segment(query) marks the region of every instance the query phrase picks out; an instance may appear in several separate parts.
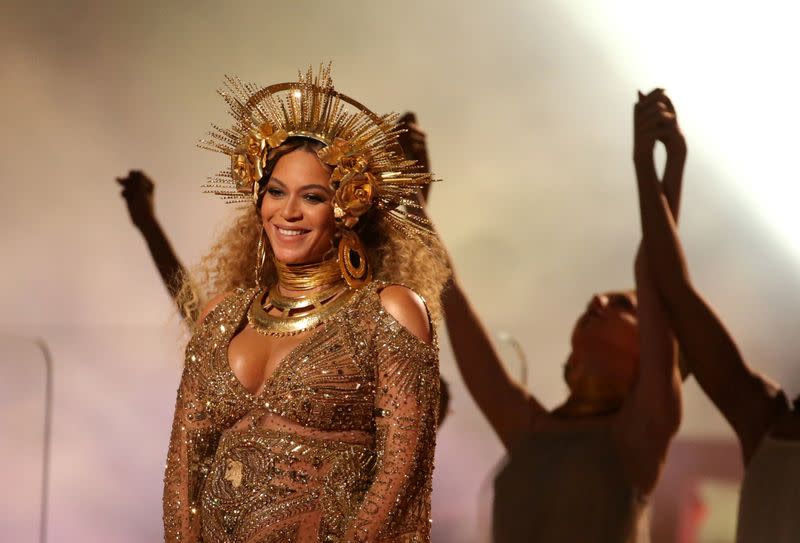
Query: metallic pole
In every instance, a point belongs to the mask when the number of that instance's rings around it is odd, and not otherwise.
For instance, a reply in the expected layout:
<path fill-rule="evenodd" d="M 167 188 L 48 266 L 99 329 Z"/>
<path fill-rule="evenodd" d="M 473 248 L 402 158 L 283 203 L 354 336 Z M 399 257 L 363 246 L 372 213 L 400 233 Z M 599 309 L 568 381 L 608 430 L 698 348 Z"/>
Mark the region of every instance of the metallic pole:
<path fill-rule="evenodd" d="M 39 539 L 40 543 L 46 543 L 47 539 L 47 524 L 49 493 L 50 464 L 52 417 L 52 387 L 53 367 L 51 354 L 45 342 L 41 339 L 37 339 L 36 343 L 41 350 L 45 360 L 45 376 L 46 380 L 45 397 L 44 438 L 42 460 L 42 476 L 41 499 L 40 522 L 40 532 Z"/>

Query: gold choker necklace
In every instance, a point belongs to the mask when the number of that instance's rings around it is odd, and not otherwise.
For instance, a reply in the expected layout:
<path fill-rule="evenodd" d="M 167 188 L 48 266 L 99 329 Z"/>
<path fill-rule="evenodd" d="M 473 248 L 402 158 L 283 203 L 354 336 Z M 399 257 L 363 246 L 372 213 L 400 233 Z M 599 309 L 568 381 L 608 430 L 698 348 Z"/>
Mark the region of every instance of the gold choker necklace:
<path fill-rule="evenodd" d="M 290 265 L 275 261 L 278 278 L 277 283 L 261 291 L 251 304 L 248 314 L 248 320 L 255 330 L 263 334 L 275 336 L 295 335 L 311 329 L 330 319 L 351 297 L 353 292 L 345 283 L 336 259 L 331 259 L 312 264 Z M 299 296 L 287 296 L 282 294 L 279 287 L 289 291 L 300 291 L 305 293 Z M 281 314 L 270 314 L 277 311 Z"/>
<path fill-rule="evenodd" d="M 268 301 L 271 306 L 281 312 L 283 317 L 290 317 L 292 312 L 303 312 L 313 309 L 317 310 L 322 309 L 323 305 L 328 302 L 343 290 L 343 281 L 340 281 L 322 290 L 300 296 L 285 296 L 281 294 L 277 284 L 269 288 L 268 293 Z"/>
<path fill-rule="evenodd" d="M 254 299 L 248 312 L 248 321 L 257 332 L 267 335 L 276 336 L 286 336 L 298 334 L 311 329 L 329 320 L 351 299 L 354 292 L 341 281 L 331 287 L 315 293 L 299 297 L 286 297 L 279 293 L 277 285 L 263 290 Z M 280 311 L 281 315 L 273 315 L 268 312 L 274 309 Z"/>
<path fill-rule="evenodd" d="M 278 278 L 278 283 L 287 290 L 292 291 L 303 291 L 317 289 L 324 286 L 333 284 L 342 280 L 342 274 L 336 258 L 310 264 L 285 264 L 279 261 L 275 260 L 275 264 Z"/>

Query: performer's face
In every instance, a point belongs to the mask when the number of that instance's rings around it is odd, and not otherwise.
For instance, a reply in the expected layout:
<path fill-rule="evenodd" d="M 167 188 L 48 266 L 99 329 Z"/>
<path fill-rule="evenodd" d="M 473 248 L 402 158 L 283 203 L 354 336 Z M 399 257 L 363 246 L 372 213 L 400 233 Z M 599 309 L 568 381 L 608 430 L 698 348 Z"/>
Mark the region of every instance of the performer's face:
<path fill-rule="evenodd" d="M 581 392 L 591 394 L 626 395 L 635 380 L 638 367 L 639 353 L 638 323 L 635 294 L 625 292 L 613 292 L 594 295 L 588 305 L 586 310 L 576 323 L 572 336 L 572 352 L 565 371 L 565 378 L 573 393 Z M 587 388 L 587 382 L 591 382 L 591 386 Z"/>
<path fill-rule="evenodd" d="M 279 261 L 288 264 L 300 264 L 320 261 L 331 248 L 336 228 L 331 201 L 333 193 L 330 183 L 330 172 L 312 151 L 297 149 L 279 158 L 268 181 L 261 207 L 262 222 L 274 254 Z"/>

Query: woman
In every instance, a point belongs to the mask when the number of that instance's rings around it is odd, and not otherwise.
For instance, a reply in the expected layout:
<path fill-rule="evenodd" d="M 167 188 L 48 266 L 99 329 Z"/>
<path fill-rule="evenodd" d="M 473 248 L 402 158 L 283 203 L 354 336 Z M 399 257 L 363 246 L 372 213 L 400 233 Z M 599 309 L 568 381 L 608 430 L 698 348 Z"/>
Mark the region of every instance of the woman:
<path fill-rule="evenodd" d="M 203 146 L 229 155 L 232 169 L 211 180 L 209 189 L 229 200 L 256 203 L 242 214 L 204 261 L 205 277 L 218 294 L 203 309 L 186 351 L 186 364 L 179 390 L 165 478 L 164 509 L 165 534 L 167 541 L 241 542 L 306 541 L 425 541 L 429 540 L 431 479 L 438 394 L 438 362 L 435 332 L 420 294 L 427 300 L 434 323 L 439 310 L 438 297 L 447 267 L 427 229 L 407 217 L 399 207 L 431 180 L 396 152 L 396 116 L 377 116 L 334 90 L 328 69 L 314 77 L 310 70 L 299 81 L 260 88 L 230 78 L 225 96 L 236 124 L 231 129 L 217 129 Z M 185 286 L 186 315 L 192 315 L 196 289 Z"/>
<path fill-rule="evenodd" d="M 121 195 L 125 200 L 129 215 L 133 224 L 141 234 L 148 247 L 152 259 L 170 296 L 177 305 L 186 323 L 191 327 L 198 316 L 196 310 L 193 315 L 184 314 L 185 304 L 181 303 L 180 293 L 182 280 L 188 275 L 155 214 L 155 182 L 140 170 L 131 170 L 123 177 L 116 178 L 117 183 L 122 187 Z M 449 387 L 440 374 L 439 378 L 440 396 L 437 424 L 437 433 L 441 428 L 449 408 Z M 413 152 L 404 132 L 398 139 L 405 156 L 410 159 Z M 398 124 L 403 128 L 408 123 L 401 117 Z M 423 162 L 417 159 L 421 167 L 426 168 L 427 161 Z M 197 310 L 196 306 L 191 308 Z"/>
<path fill-rule="evenodd" d="M 635 130 L 644 136 L 638 139 L 634 155 L 636 165 L 644 243 L 655 286 L 663 302 L 670 324 L 681 344 L 699 384 L 730 424 L 738 437 L 746 470 L 740 498 L 737 538 L 738 543 L 763 542 L 780 543 L 797 541 L 800 536 L 800 517 L 796 514 L 800 495 L 800 398 L 795 400 L 793 410 L 780 387 L 745 363 L 733 339 L 718 318 L 696 290 L 688 274 L 686 262 L 674 224 L 674 216 L 663 202 L 663 192 L 653 164 L 653 144 L 660 139 L 667 147 L 674 145 L 675 121 L 668 98 L 662 93 L 656 100 L 640 101 L 635 110 Z"/>
<path fill-rule="evenodd" d="M 460 371 L 469 390 L 509 453 L 509 460 L 496 478 L 493 517 L 493 540 L 500 542 L 640 542 L 649 540 L 647 518 L 644 514 L 647 497 L 657 482 L 669 442 L 680 424 L 680 378 L 676 367 L 674 343 L 644 260 L 637 255 L 635 269 L 637 292 L 613 292 L 594 295 L 584 313 L 578 320 L 571 335 L 571 350 L 563 375 L 571 393 L 562 405 L 548 412 L 526 389 L 507 374 L 484 329 L 455 277 L 443 298 L 448 333 Z M 673 208 L 677 212 L 684 157 L 677 148 L 669 150 L 665 181 Z"/>

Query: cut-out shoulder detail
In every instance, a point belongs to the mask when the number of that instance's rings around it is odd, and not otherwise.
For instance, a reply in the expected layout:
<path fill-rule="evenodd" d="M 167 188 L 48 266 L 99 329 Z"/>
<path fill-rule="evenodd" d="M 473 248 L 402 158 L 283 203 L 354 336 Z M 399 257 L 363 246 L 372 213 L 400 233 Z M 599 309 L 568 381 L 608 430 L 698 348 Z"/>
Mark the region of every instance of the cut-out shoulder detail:
<path fill-rule="evenodd" d="M 429 344 L 432 340 L 432 327 L 427 308 L 423 299 L 415 292 L 403 285 L 386 285 L 379 293 L 382 306 L 390 315 L 408 331 L 422 341 Z"/>
<path fill-rule="evenodd" d="M 220 302 L 233 293 L 233 291 L 228 291 L 216 295 L 205 305 L 197 321 L 198 326 L 202 324 L 207 316 Z"/>

